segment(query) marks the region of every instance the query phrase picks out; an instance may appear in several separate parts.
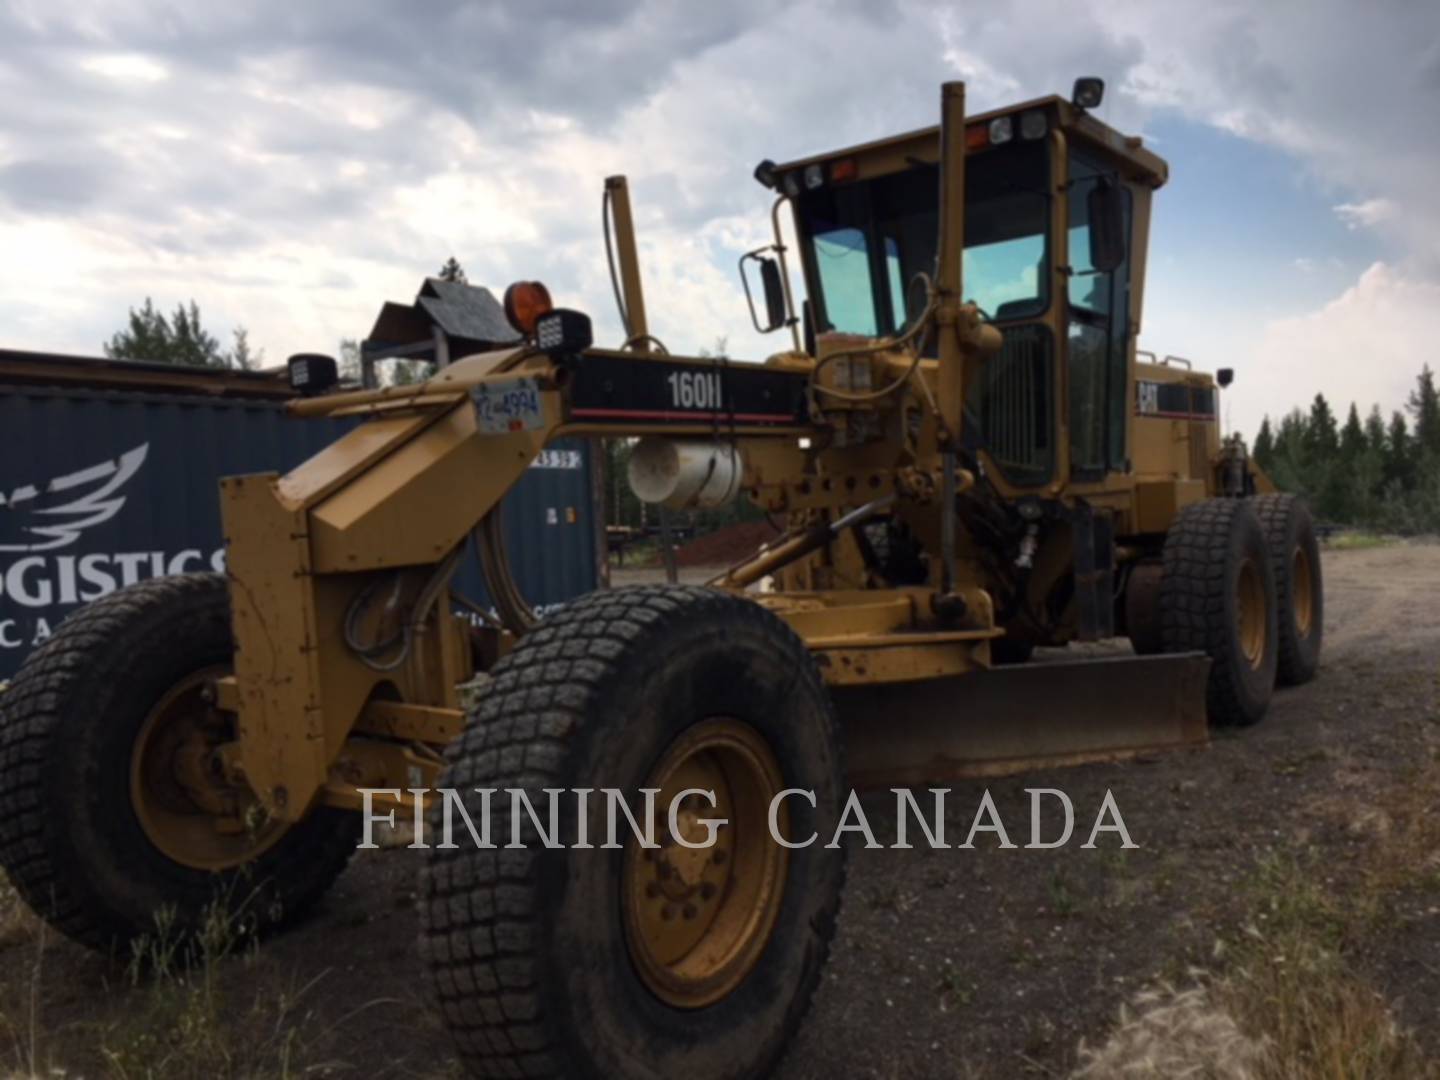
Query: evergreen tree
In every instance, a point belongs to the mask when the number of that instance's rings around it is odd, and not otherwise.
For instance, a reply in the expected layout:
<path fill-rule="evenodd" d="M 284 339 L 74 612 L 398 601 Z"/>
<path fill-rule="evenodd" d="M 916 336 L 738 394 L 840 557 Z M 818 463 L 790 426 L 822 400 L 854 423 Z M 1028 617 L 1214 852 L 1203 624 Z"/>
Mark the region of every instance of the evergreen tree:
<path fill-rule="evenodd" d="M 162 362 L 177 362 L 170 358 L 173 350 L 172 336 L 167 318 L 155 308 L 152 300 L 148 296 L 141 309 L 129 309 L 128 329 L 117 332 L 104 347 L 107 357 Z"/>
<path fill-rule="evenodd" d="M 1396 485 L 1400 491 L 1409 491 L 1413 486 L 1413 473 L 1411 440 L 1404 415 L 1398 409 L 1391 416 L 1383 465 L 1383 474 L 1387 485 Z"/>
<path fill-rule="evenodd" d="M 1365 424 L 1365 432 L 1369 451 L 1383 458 L 1387 442 L 1387 435 L 1385 423 L 1378 404 L 1374 404 L 1368 415 Z"/>
<path fill-rule="evenodd" d="M 429 378 L 433 371 L 432 365 L 426 361 L 414 361 L 399 360 L 391 362 L 391 372 L 388 385 L 404 386 L 423 382 Z"/>
<path fill-rule="evenodd" d="M 1440 454 L 1440 392 L 1436 388 L 1434 376 L 1430 368 L 1426 363 L 1417 379 L 1416 389 L 1408 396 L 1407 407 L 1414 420 L 1414 439 L 1419 452 L 1427 454 Z"/>
<path fill-rule="evenodd" d="M 233 344 L 228 358 L 230 366 L 246 371 L 254 370 L 262 364 L 264 359 L 264 350 L 252 351 L 248 341 L 248 330 L 242 326 L 236 326 L 232 332 Z"/>
<path fill-rule="evenodd" d="M 464 284 L 468 284 L 468 279 L 462 267 L 452 254 L 442 266 L 437 276 L 444 281 Z"/>
<path fill-rule="evenodd" d="M 246 368 L 259 361 L 260 354 L 252 353 L 245 328 L 237 327 L 234 332 L 234 348 L 229 352 L 222 350 L 217 339 L 203 328 L 197 302 L 178 305 L 174 315 L 168 318 L 155 307 L 148 297 L 141 309 L 130 308 L 127 328 L 115 334 L 103 347 L 107 357 L 189 366 L 220 368 L 233 367 Z"/>
<path fill-rule="evenodd" d="M 1357 404 L 1350 405 L 1343 426 L 1339 426 L 1323 394 L 1316 394 L 1308 410 L 1294 409 L 1273 425 L 1267 415 L 1256 438 L 1254 457 L 1280 489 L 1308 497 L 1317 518 L 1401 533 L 1440 532 L 1440 391 L 1429 365 L 1422 369 L 1403 409 L 1394 410 L 1387 424 L 1378 406 L 1372 406 L 1363 422 Z"/>
<path fill-rule="evenodd" d="M 1348 463 L 1355 462 L 1365 451 L 1368 444 L 1365 431 L 1361 423 L 1356 405 L 1352 401 L 1346 422 L 1340 434 L 1339 450 L 1341 460 Z"/>
<path fill-rule="evenodd" d="M 1262 424 L 1255 438 L 1252 456 L 1262 469 L 1269 470 L 1274 456 L 1274 438 L 1268 413 L 1262 420 Z"/>
<path fill-rule="evenodd" d="M 1324 466 L 1334 459 L 1338 451 L 1339 445 L 1337 425 L 1333 412 L 1322 393 L 1317 393 L 1311 405 L 1307 428 L 1305 445 L 1312 466 Z"/>
<path fill-rule="evenodd" d="M 1269 471 L 1274 482 L 1283 490 L 1310 494 L 1318 487 L 1311 482 L 1308 451 L 1309 435 L 1309 424 L 1305 413 L 1296 408 L 1282 418 L 1276 432 L 1274 450 Z"/>

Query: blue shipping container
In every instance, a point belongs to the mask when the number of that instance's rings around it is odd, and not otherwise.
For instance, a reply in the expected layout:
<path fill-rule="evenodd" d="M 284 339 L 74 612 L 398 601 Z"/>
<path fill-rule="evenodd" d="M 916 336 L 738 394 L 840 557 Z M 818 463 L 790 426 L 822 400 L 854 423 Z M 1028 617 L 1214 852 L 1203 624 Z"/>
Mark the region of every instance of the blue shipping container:
<path fill-rule="evenodd" d="M 224 567 L 217 484 L 222 475 L 288 470 L 337 438 L 354 421 L 294 419 L 274 400 L 0 383 L 0 680 L 11 677 L 30 650 L 50 635 L 68 612 L 127 583 L 157 575 Z M 590 454 L 582 442 L 565 442 L 545 451 L 504 502 L 503 512 L 512 567 L 525 597 L 538 607 L 552 606 L 597 587 L 597 557 Z M 457 575 L 455 589 L 488 606 L 472 552 Z"/>

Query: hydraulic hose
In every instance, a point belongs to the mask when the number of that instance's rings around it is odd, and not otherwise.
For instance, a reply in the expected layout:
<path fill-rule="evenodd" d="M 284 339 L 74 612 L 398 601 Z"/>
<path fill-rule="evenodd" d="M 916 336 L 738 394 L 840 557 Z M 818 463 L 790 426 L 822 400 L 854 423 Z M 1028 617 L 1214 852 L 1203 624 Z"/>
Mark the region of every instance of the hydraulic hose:
<path fill-rule="evenodd" d="M 503 536 L 501 507 L 497 504 L 481 521 L 473 535 L 485 585 L 503 626 L 518 637 L 534 628 L 540 620 L 523 596 L 514 580 Z"/>

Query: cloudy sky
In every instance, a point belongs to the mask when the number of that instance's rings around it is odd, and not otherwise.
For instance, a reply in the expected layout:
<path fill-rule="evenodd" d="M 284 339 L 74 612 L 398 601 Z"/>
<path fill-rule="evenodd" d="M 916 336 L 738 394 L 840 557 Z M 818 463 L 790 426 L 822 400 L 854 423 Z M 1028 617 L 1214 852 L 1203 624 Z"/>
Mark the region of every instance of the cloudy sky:
<path fill-rule="evenodd" d="M 114 0 L 0 0 L 0 346 L 93 354 L 146 295 L 166 307 L 194 297 L 213 331 L 243 323 L 270 363 L 365 333 L 383 299 L 405 299 L 453 253 L 475 282 L 498 288 L 518 277 L 544 278 L 561 303 L 591 311 L 604 342 L 618 340 L 599 229 L 602 178 L 627 172 L 636 204 L 653 330 L 677 351 L 727 338 L 734 356 L 761 358 L 780 343 L 752 335 L 733 269 L 738 254 L 768 238 L 768 198 L 749 173 L 763 156 L 782 160 L 936 122 L 941 81 L 965 78 L 973 111 L 1059 91 L 1081 73 L 1104 76 L 1109 88 L 1102 119 L 1145 140 L 1171 163 L 1172 182 L 1157 196 L 1143 346 L 1238 370 L 1226 411 L 1242 431 L 1322 390 L 1343 408 L 1353 399 L 1394 409 L 1440 338 L 1440 5 L 1431 2 L 1037 2 L 530 0 L 526 2 L 247 0 L 225 5 Z"/>

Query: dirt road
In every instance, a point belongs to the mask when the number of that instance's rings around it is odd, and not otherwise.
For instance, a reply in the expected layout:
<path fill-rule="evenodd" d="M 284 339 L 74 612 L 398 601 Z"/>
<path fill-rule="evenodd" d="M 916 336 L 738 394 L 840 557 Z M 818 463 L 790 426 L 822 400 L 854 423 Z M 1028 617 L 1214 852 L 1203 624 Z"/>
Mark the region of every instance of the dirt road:
<path fill-rule="evenodd" d="M 1404 791 L 1440 752 L 1435 658 L 1440 654 L 1440 546 L 1416 545 L 1326 553 L 1326 649 L 1320 676 L 1309 686 L 1282 692 L 1259 728 L 1221 736 L 1205 751 L 989 782 L 988 789 L 1014 842 L 1024 844 L 1031 833 L 1027 787 L 1064 788 L 1075 803 L 1077 834 L 1086 834 L 1109 790 L 1138 849 L 1123 852 L 1112 834 L 1083 851 L 1078 838 L 1059 850 L 999 850 L 982 837 L 976 850 L 869 850 L 852 843 L 846 898 L 825 982 L 780 1072 L 785 1079 L 1063 1075 L 1074 1063 L 1080 1039 L 1102 1040 L 1119 1007 L 1143 986 L 1221 963 L 1217 943 L 1254 916 L 1256 870 L 1280 858 L 1303 859 L 1329 881 L 1389 834 L 1379 795 Z M 419 852 L 362 853 L 312 920 L 251 956 L 221 965 L 228 1016 L 296 1034 L 295 1058 L 326 1065 L 321 1075 L 456 1076 L 441 1029 L 425 1001 L 416 952 L 412 880 Z M 128 1046 L 144 999 L 110 963 L 58 941 L 38 951 L 31 926 L 0 927 L 1 1010 L 18 1065 L 27 1057 L 93 1075 L 115 1072 L 113 1046 Z M 1440 1028 L 1433 1024 L 1440 995 L 1440 908 L 1407 885 L 1354 962 L 1419 1034 L 1431 1056 L 1440 1056 Z M 953 843 L 965 838 L 986 784 L 955 784 L 946 825 Z M 893 797 L 871 796 L 864 805 L 879 838 L 893 837 Z M 1058 818 L 1046 817 L 1046 835 L 1059 829 Z"/>

